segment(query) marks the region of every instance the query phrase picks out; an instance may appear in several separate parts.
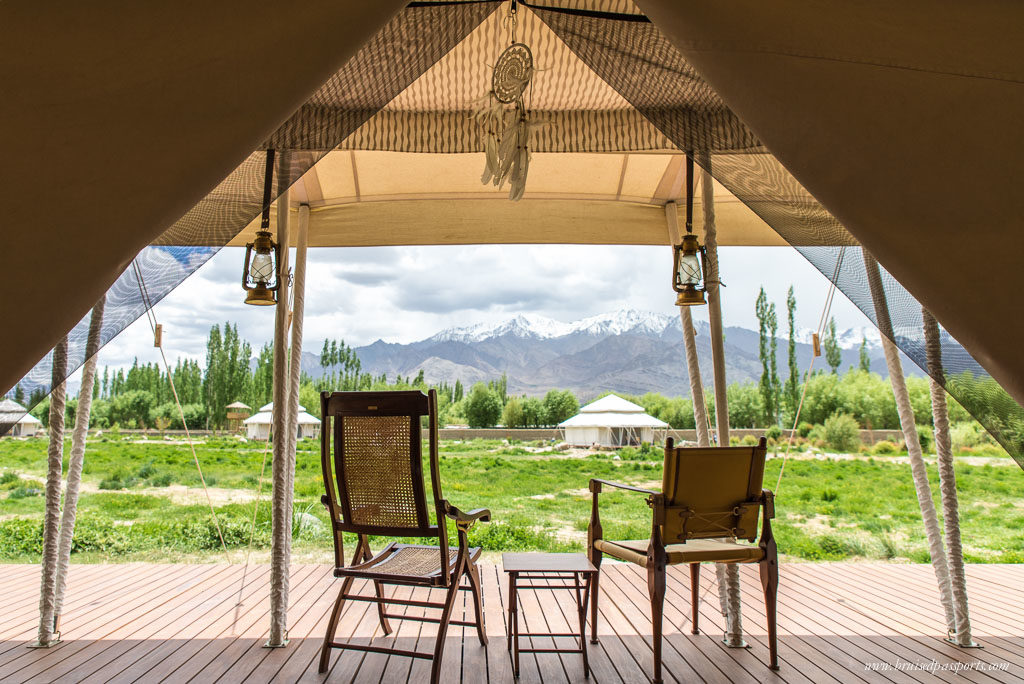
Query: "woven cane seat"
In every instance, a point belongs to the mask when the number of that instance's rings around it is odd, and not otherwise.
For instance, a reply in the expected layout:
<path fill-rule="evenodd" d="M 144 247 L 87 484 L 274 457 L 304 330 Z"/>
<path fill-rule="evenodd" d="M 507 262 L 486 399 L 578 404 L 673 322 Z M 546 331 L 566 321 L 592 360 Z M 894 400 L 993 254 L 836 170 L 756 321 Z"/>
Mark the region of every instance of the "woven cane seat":
<path fill-rule="evenodd" d="M 403 581 L 418 580 L 432 584 L 442 581 L 441 550 L 436 546 L 392 544 L 369 560 L 361 564 L 347 567 L 336 568 L 334 574 L 339 577 L 383 578 L 392 577 Z M 458 548 L 450 548 L 448 574 L 454 572 L 458 557 Z M 480 555 L 480 547 L 473 547 L 469 549 L 469 558 L 475 561 Z"/>

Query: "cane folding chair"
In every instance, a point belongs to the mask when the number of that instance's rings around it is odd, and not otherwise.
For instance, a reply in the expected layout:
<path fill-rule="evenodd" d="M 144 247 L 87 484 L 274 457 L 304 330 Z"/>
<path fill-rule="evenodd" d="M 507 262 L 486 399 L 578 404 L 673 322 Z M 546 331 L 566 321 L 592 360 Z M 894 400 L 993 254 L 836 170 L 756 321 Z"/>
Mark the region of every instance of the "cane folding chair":
<path fill-rule="evenodd" d="M 336 576 L 344 580 L 329 620 L 321 652 L 319 672 L 327 671 L 332 649 L 350 649 L 432 659 L 431 683 L 437 683 L 449 624 L 475 626 L 482 645 L 487 644 L 482 607 L 480 576 L 476 563 L 481 549 L 469 547 L 467 533 L 477 521 L 488 521 L 491 513 L 484 509 L 463 512 L 442 498 L 438 458 L 437 395 L 433 389 L 426 394 L 419 391 L 321 393 L 321 456 L 326 493 L 322 498 L 332 520 Z M 385 636 L 391 633 L 390 619 L 411 619 L 388 612 L 388 605 L 411 606 L 441 610 L 440 617 L 415 616 L 414 620 L 438 623 L 438 632 L 432 653 L 334 641 L 345 600 L 376 602 L 380 624 Z M 385 592 L 388 585 L 446 588 L 444 602 L 394 598 Z M 436 522 L 430 521 L 422 471 L 421 417 L 428 416 L 429 469 Z M 369 546 L 368 536 L 436 538 L 438 546 L 390 542 L 374 555 Z M 475 621 L 452 620 L 452 612 L 460 588 L 472 592 Z M 358 535 L 351 563 L 345 566 L 342 534 L 346 532 Z M 373 596 L 350 591 L 356 578 L 373 582 Z M 458 548 L 449 548 L 446 520 L 455 521 L 458 539 Z"/>

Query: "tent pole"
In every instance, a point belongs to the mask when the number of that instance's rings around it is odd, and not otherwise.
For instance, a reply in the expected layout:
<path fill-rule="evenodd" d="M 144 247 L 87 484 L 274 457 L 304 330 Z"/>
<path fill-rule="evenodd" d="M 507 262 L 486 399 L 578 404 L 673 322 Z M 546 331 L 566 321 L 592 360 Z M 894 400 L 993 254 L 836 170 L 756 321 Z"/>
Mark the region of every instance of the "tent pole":
<path fill-rule="evenodd" d="M 866 272 L 880 332 L 888 370 L 906 446 L 912 469 L 912 474 L 926 532 L 933 568 L 937 581 L 948 630 L 951 634 L 955 632 L 956 626 L 953 608 L 951 587 L 946 556 L 936 511 L 929 483 L 913 412 L 898 350 L 893 340 L 895 336 L 878 262 L 866 249 L 862 249 Z"/>
<path fill-rule="evenodd" d="M 713 180 L 710 171 L 710 154 L 704 153 L 701 160 L 701 181 L 704 239 L 707 262 L 706 288 L 708 304 L 717 430 L 719 446 L 730 446 L 730 432 L 725 365 L 723 324 L 721 310 L 719 263 L 717 249 L 717 233 L 715 220 Z M 727 625 L 724 643 L 731 648 L 744 648 L 747 644 L 743 639 L 739 572 L 737 564 L 715 564 L 720 590 L 725 589 Z"/>
<path fill-rule="evenodd" d="M 62 465 L 64 436 L 68 339 L 66 334 L 52 351 L 51 391 L 48 424 L 49 437 L 47 463 L 47 477 L 45 489 L 45 508 L 40 596 L 40 617 L 37 641 L 33 646 L 50 647 L 59 641 L 59 634 L 55 633 L 54 617 L 55 613 L 55 597 L 62 476 Z"/>
<path fill-rule="evenodd" d="M 265 646 L 273 648 L 286 646 L 287 642 L 287 614 L 289 583 L 289 552 L 292 518 L 287 490 L 289 479 L 288 461 L 295 435 L 288 432 L 289 374 L 287 336 L 289 285 L 289 194 L 286 189 L 277 199 L 277 242 L 282 247 L 278 278 L 280 283 L 275 315 L 273 370 L 272 458 L 271 535 L 271 619 L 269 639 Z M 286 161 L 282 152 L 282 166 Z"/>
<path fill-rule="evenodd" d="M 59 634 L 62 610 L 72 543 L 76 520 L 76 516 L 87 435 L 91 418 L 91 408 L 101 336 L 106 297 L 105 293 L 93 308 L 88 335 L 75 421 L 60 528 L 56 576 L 54 610 L 54 631 Z"/>
<path fill-rule="evenodd" d="M 691 310 L 689 306 L 680 306 L 680 315 L 687 368 L 692 400 L 698 447 L 706 448 L 711 446 L 711 439 L 709 430 L 705 400 Z M 724 569 L 720 564 L 716 564 L 716 572 L 721 613 L 729 624 L 729 595 L 727 589 L 728 578 Z M 669 201 L 666 205 L 666 219 L 668 224 L 670 239 L 673 244 L 678 244 L 681 240 L 678 229 L 676 204 Z"/>
<path fill-rule="evenodd" d="M 979 646 L 972 639 L 959 519 L 958 499 L 945 389 L 936 378 L 944 378 L 939 330 L 937 321 L 928 310 L 922 307 L 923 320 L 933 420 L 934 438 L 939 476 L 947 557 L 955 625 L 955 631 L 950 634 L 950 643 L 966 648 Z"/>
<path fill-rule="evenodd" d="M 293 304 L 292 308 L 289 394 L 288 413 L 288 433 L 292 438 L 288 440 L 289 452 L 287 461 L 288 469 L 288 482 L 285 491 L 288 498 L 287 509 L 292 512 L 293 508 L 297 440 L 299 427 L 297 420 L 298 416 L 304 312 L 304 293 L 308 239 L 309 204 L 300 204 L 298 211 L 298 219 L 294 274 L 292 289 Z M 290 560 L 292 538 L 288 535 L 287 554 Z"/>

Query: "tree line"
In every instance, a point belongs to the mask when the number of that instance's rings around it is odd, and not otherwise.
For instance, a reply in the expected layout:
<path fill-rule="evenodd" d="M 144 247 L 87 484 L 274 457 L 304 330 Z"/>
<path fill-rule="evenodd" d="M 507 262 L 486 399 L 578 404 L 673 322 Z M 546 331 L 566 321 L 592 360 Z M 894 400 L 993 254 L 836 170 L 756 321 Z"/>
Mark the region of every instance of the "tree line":
<path fill-rule="evenodd" d="M 760 322 L 762 375 L 758 383 L 732 383 L 727 389 L 731 425 L 736 428 L 791 427 L 800 394 L 807 385 L 801 420 L 817 425 L 836 413 L 852 416 L 863 429 L 895 429 L 900 426 L 889 382 L 871 370 L 864 341 L 861 345 L 859 366 L 842 373 L 834 320 L 830 321 L 823 345 L 829 370 L 819 370 L 802 382 L 796 365 L 794 323 L 795 298 L 791 287 L 787 297 L 788 351 L 788 378 L 780 382 L 776 357 L 778 344 L 776 307 L 761 293 L 755 309 Z M 326 391 L 437 389 L 441 424 L 467 424 L 471 427 L 552 427 L 578 413 L 580 400 L 569 390 L 555 388 L 541 397 L 509 396 L 507 375 L 466 388 L 461 381 L 427 384 L 422 369 L 415 377 L 376 375 L 365 371 L 353 348 L 341 340 L 325 340 L 320 355 L 321 376 L 314 378 L 303 371 L 300 384 L 300 404 L 313 415 L 319 415 L 319 392 Z M 206 366 L 192 359 L 179 359 L 171 372 L 187 426 L 192 429 L 222 429 L 227 427 L 226 405 L 240 400 L 255 411 L 272 400 L 273 348 L 264 343 L 257 352 L 239 334 L 236 324 L 213 325 L 208 333 Z M 180 428 L 182 424 L 166 372 L 157 363 L 143 364 L 136 360 L 128 370 L 105 367 L 95 386 L 91 425 L 97 428 Z M 623 395 L 672 427 L 682 429 L 695 427 L 692 400 L 649 393 L 639 396 Z M 928 379 L 911 377 L 907 381 L 915 413 L 920 424 L 931 424 Z M 970 420 L 965 410 L 951 401 L 951 418 L 955 421 Z M 48 399 L 37 405 L 32 413 L 47 423 Z M 713 393 L 707 390 L 705 400 L 711 423 L 715 422 Z M 68 400 L 68 425 L 73 423 L 77 399 Z"/>

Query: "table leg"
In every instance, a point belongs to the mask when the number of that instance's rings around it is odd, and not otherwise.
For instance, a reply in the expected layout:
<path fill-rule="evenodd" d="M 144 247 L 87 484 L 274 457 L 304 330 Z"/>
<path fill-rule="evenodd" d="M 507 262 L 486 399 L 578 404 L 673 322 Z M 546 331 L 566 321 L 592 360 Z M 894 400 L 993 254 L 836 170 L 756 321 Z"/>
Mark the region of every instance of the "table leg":
<path fill-rule="evenodd" d="M 518 594 L 517 589 L 518 577 L 518 573 L 513 572 L 509 574 L 509 608 L 510 612 L 509 619 L 510 626 L 509 631 L 510 648 L 512 652 L 513 668 L 514 678 L 518 678 L 520 673 L 519 656 L 519 631 L 518 608 Z"/>
<path fill-rule="evenodd" d="M 590 673 L 586 639 L 586 624 L 587 602 L 589 595 L 590 577 L 588 573 L 586 576 L 586 590 L 582 596 L 580 592 L 580 577 L 579 573 L 574 573 L 574 588 L 579 621 L 580 639 L 580 646 L 583 660 L 584 676 L 588 679 Z"/>

